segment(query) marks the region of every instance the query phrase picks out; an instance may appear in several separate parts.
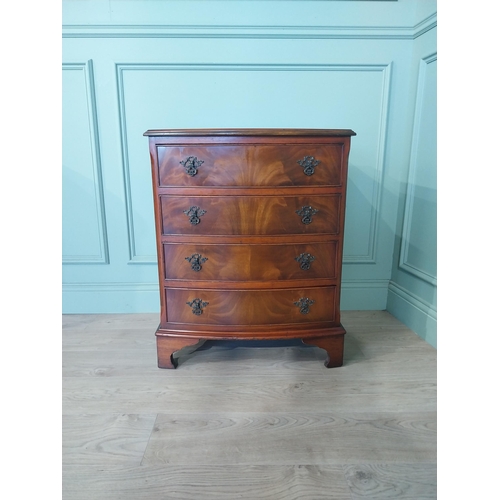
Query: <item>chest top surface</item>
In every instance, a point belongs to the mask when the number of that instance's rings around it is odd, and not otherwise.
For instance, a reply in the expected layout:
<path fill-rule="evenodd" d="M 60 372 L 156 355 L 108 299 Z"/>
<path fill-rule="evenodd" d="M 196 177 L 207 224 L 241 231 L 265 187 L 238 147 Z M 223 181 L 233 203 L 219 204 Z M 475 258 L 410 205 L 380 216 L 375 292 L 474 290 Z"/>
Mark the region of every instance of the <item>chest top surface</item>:
<path fill-rule="evenodd" d="M 145 131 L 144 136 L 153 136 L 157 137 L 166 136 L 227 136 L 231 137 L 248 136 L 354 136 L 357 134 L 349 129 L 295 129 L 289 128 L 281 129 L 275 128 L 245 128 L 239 129 L 231 128 L 207 129 L 153 129 Z"/>

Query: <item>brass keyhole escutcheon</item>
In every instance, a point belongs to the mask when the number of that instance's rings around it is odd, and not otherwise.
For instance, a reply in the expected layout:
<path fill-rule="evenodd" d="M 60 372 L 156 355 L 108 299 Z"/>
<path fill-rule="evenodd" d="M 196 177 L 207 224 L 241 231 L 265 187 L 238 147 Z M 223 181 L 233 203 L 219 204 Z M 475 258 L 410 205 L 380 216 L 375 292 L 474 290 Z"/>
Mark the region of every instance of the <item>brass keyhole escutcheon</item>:
<path fill-rule="evenodd" d="M 320 210 L 314 208 L 310 206 L 303 206 L 302 208 L 296 211 L 296 212 L 301 218 L 302 223 L 308 225 L 312 223 L 313 221 L 312 217 Z"/>
<path fill-rule="evenodd" d="M 294 259 L 300 264 L 300 268 L 303 270 L 309 270 L 311 266 L 311 264 L 315 259 L 315 257 L 309 253 L 302 253 Z"/>
<path fill-rule="evenodd" d="M 299 309 L 301 314 L 307 314 L 310 312 L 309 308 L 313 303 L 314 305 L 315 301 L 306 297 L 302 297 L 297 301 L 293 304 L 300 308 Z"/>
<path fill-rule="evenodd" d="M 200 217 L 204 215 L 207 211 L 197 206 L 192 206 L 188 209 L 183 211 L 183 213 L 187 215 L 189 217 L 189 221 L 192 225 L 196 225 L 200 223 Z"/>
<path fill-rule="evenodd" d="M 183 160 L 179 162 L 179 163 L 183 165 L 185 169 L 187 174 L 192 177 L 194 177 L 198 172 L 198 168 L 205 162 L 202 160 L 198 160 L 197 156 L 190 156 Z"/>
<path fill-rule="evenodd" d="M 305 156 L 302 160 L 298 160 L 297 163 L 303 167 L 303 171 L 305 175 L 309 176 L 313 175 L 315 171 L 315 167 L 320 163 L 320 161 L 315 159 L 314 156 Z"/>
<path fill-rule="evenodd" d="M 192 312 L 193 314 L 198 316 L 202 314 L 203 313 L 203 309 L 210 303 L 203 301 L 199 298 L 196 298 L 191 301 L 186 302 L 186 304 L 192 308 Z"/>
<path fill-rule="evenodd" d="M 192 270 L 198 272 L 202 269 L 202 264 L 208 260 L 208 258 L 204 257 L 201 254 L 195 253 L 190 256 L 185 258 L 191 265 Z"/>

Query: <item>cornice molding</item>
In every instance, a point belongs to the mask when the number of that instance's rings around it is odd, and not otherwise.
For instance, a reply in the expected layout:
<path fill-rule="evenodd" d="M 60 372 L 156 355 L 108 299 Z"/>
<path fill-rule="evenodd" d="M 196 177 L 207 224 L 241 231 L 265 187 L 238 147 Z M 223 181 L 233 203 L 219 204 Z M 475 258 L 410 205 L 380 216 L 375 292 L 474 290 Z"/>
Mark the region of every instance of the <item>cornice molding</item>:
<path fill-rule="evenodd" d="M 411 40 L 418 37 L 437 26 L 437 12 L 413 26 L 338 26 L 256 25 L 136 25 L 132 24 L 122 25 L 109 25 L 99 24 L 77 25 L 73 24 L 63 25 L 63 38 L 220 38 L 265 39 L 378 39 L 382 40 L 401 39 Z"/>

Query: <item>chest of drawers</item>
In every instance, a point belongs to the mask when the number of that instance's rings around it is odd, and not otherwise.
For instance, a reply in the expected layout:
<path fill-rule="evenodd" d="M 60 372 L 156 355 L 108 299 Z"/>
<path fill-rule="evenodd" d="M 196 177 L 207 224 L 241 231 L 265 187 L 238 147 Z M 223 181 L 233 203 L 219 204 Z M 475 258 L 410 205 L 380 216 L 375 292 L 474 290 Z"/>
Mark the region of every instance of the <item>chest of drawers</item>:
<path fill-rule="evenodd" d="M 326 367 L 342 366 L 343 360 L 343 343 L 345 331 L 340 321 L 340 289 L 348 159 L 351 136 L 356 135 L 352 130 L 294 129 L 208 129 L 188 130 L 148 130 L 152 172 L 161 308 L 160 323 L 156 333 L 159 368 L 175 368 L 178 360 L 172 355 L 184 347 L 197 345 L 201 340 L 239 339 L 254 340 L 295 338 L 327 350 Z"/>

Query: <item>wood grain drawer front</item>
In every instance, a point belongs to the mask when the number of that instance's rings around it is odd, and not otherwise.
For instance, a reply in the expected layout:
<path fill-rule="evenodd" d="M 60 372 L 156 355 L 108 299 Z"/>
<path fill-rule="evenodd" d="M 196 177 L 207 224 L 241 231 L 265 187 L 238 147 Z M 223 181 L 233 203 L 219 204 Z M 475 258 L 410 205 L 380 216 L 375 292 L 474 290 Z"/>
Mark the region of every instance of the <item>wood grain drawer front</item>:
<path fill-rule="evenodd" d="M 273 235 L 296 234 L 338 234 L 340 225 L 340 194 L 321 196 L 284 196 L 280 197 L 268 196 L 226 196 L 186 197 L 164 196 L 160 197 L 162 224 L 162 232 L 165 236 L 169 234 L 192 235 Z"/>
<path fill-rule="evenodd" d="M 170 280 L 208 280 L 251 281 L 336 278 L 337 241 L 323 243 L 278 245 L 274 244 L 251 245 L 237 244 L 218 245 L 212 244 L 164 244 L 165 279 Z"/>
<path fill-rule="evenodd" d="M 159 185 L 163 187 L 174 186 L 188 187 L 193 186 L 317 186 L 325 185 L 332 186 L 340 186 L 342 182 L 342 163 L 343 143 L 337 144 L 262 145 L 219 145 L 161 146 L 157 148 L 159 171 Z"/>
<path fill-rule="evenodd" d="M 195 289 L 182 289 L 170 288 L 165 290 L 167 307 L 167 319 L 169 323 L 199 324 L 214 325 L 254 325 L 320 322 L 329 322 L 334 321 L 335 313 L 335 299 L 336 291 L 335 287 L 319 287 L 315 288 L 298 289 L 260 290 L 222 290 L 214 291 Z"/>

